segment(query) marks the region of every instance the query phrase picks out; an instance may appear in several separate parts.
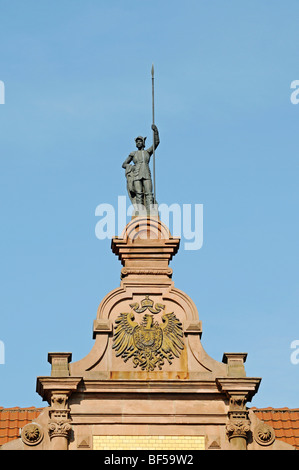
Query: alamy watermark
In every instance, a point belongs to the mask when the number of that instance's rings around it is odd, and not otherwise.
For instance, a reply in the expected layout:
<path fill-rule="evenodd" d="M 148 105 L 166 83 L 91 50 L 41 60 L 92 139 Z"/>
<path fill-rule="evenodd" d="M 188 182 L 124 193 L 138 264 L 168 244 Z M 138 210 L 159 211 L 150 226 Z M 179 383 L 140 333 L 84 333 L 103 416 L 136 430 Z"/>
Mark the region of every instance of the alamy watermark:
<path fill-rule="evenodd" d="M 0 340 L 0 365 L 3 364 L 1 365 L 5 364 L 5 347 L 4 342 Z"/>
<path fill-rule="evenodd" d="M 185 250 L 199 250 L 203 244 L 203 204 L 181 204 L 174 203 L 170 205 L 164 204 L 160 204 L 155 210 L 155 214 L 159 213 L 160 220 L 169 228 L 172 236 L 181 238 Z M 95 212 L 95 216 L 100 218 L 95 227 L 95 234 L 97 238 L 101 240 L 106 239 L 111 239 L 116 236 L 120 236 L 128 222 L 127 218 L 133 216 L 135 209 L 133 205 L 127 206 L 127 200 L 126 196 L 118 196 L 117 208 L 115 209 L 113 205 L 108 203 L 99 204 L 96 208 Z"/>
<path fill-rule="evenodd" d="M 296 104 L 295 105 L 299 103 L 299 80 L 293 80 L 291 83 L 290 88 L 295 90 L 291 93 L 290 99 L 292 104 Z"/>
<path fill-rule="evenodd" d="M 293 365 L 295 365 L 299 364 L 299 340 L 293 340 L 291 343 L 290 348 L 294 350 L 293 351 L 290 356 L 290 360 Z M 290 88 L 295 90 L 291 93 L 290 99 L 291 103 L 295 105 L 299 104 L 299 80 L 293 80 L 291 83 Z"/>
<path fill-rule="evenodd" d="M 0 104 L 5 104 L 5 87 L 4 82 L 0 80 Z"/>
<path fill-rule="evenodd" d="M 290 346 L 294 351 L 291 354 L 290 359 L 292 364 L 295 365 L 299 364 L 299 340 L 293 340 Z"/>

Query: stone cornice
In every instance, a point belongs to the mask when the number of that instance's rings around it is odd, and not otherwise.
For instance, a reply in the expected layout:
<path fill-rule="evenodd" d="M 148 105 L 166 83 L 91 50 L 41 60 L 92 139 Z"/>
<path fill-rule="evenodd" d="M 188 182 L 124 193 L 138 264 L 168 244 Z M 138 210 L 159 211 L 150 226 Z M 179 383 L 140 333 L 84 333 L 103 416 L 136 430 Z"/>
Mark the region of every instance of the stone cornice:
<path fill-rule="evenodd" d="M 82 377 L 37 377 L 37 381 L 36 390 L 37 392 L 42 398 L 50 403 L 51 397 L 52 392 L 59 392 L 68 393 L 69 395 L 73 392 L 77 390 L 78 386 L 82 379 Z"/>
<path fill-rule="evenodd" d="M 261 380 L 261 378 L 239 377 L 220 377 L 216 378 L 216 380 L 219 390 L 227 395 L 227 397 L 231 397 L 233 395 L 244 395 L 247 401 L 251 401 L 252 397 L 257 393 Z"/>
<path fill-rule="evenodd" d="M 98 394 L 105 393 L 130 394 L 134 395 L 139 394 L 196 394 L 219 394 L 218 386 L 214 380 L 199 381 L 183 380 L 151 380 L 147 381 L 143 380 L 102 380 L 84 379 L 78 387 L 79 392 L 81 388 L 86 393 L 94 393 Z"/>

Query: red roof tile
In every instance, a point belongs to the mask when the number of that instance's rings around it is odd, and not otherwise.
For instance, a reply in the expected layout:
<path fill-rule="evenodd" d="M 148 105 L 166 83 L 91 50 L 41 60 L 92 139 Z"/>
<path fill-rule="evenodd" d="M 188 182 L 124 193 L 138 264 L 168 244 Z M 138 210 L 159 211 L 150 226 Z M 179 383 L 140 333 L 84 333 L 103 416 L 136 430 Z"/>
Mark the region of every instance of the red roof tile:
<path fill-rule="evenodd" d="M 33 407 L 27 408 L 21 408 L 17 407 L 11 408 L 6 408 L 0 407 L 0 446 L 10 441 L 19 437 L 20 433 L 20 428 L 24 427 L 27 424 L 36 419 L 43 409 L 44 408 L 37 408 Z"/>
<path fill-rule="evenodd" d="M 276 438 L 294 446 L 299 450 L 299 408 L 295 409 L 283 408 L 277 409 L 269 407 L 260 409 L 253 407 L 251 409 L 260 420 L 270 425 L 274 430 Z"/>

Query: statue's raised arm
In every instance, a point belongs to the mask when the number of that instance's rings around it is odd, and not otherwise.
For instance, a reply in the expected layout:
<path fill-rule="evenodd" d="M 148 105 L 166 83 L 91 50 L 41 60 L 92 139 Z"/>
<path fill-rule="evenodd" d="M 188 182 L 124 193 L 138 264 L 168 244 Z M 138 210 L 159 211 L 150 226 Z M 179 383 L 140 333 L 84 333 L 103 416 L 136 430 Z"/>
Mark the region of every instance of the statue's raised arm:
<path fill-rule="evenodd" d="M 147 148 L 147 152 L 151 155 L 153 154 L 153 150 L 157 148 L 160 142 L 159 134 L 157 126 L 155 124 L 151 124 L 153 125 L 151 126 L 154 133 L 154 142 L 152 146 L 148 149 Z"/>

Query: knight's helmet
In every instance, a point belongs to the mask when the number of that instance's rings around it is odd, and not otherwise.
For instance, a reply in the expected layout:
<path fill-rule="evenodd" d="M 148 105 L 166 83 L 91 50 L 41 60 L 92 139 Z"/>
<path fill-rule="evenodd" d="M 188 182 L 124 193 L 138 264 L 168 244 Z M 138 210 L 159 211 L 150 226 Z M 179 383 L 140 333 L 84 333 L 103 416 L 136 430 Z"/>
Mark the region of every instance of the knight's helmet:
<path fill-rule="evenodd" d="M 139 136 L 135 138 L 135 142 L 137 142 L 137 140 L 141 140 L 143 144 L 144 148 L 145 146 L 145 142 L 147 137 L 146 137 Z"/>

